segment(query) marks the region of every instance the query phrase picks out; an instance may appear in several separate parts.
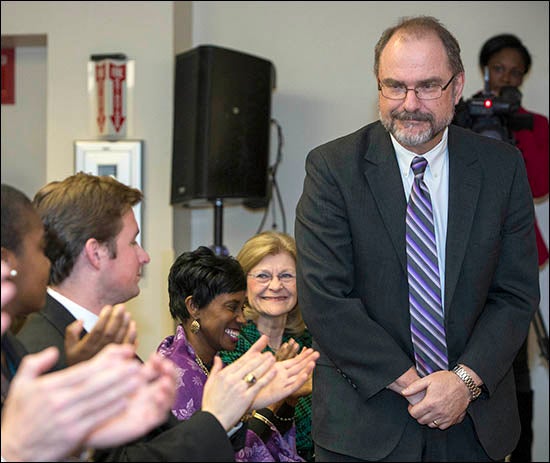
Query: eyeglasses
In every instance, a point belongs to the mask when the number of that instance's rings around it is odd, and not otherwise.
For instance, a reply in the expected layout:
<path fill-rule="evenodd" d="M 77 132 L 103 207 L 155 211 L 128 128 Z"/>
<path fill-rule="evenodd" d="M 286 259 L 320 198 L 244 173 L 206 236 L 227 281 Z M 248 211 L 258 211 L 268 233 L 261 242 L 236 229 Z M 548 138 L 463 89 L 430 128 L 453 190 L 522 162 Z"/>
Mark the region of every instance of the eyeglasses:
<path fill-rule="evenodd" d="M 248 276 L 252 277 L 257 283 L 262 284 L 267 284 L 272 281 L 273 275 L 267 272 L 261 272 L 256 274 L 252 273 L 248 273 Z M 295 281 L 296 277 L 295 275 L 289 272 L 282 272 L 276 276 L 280 282 L 286 285 Z"/>
<path fill-rule="evenodd" d="M 409 91 L 414 91 L 418 99 L 423 100 L 432 100 L 440 98 L 442 94 L 449 86 L 457 74 L 454 74 L 444 86 L 432 83 L 428 83 L 412 88 L 408 88 L 402 85 L 386 85 L 378 81 L 378 89 L 385 98 L 393 100 L 401 100 L 405 99 Z"/>

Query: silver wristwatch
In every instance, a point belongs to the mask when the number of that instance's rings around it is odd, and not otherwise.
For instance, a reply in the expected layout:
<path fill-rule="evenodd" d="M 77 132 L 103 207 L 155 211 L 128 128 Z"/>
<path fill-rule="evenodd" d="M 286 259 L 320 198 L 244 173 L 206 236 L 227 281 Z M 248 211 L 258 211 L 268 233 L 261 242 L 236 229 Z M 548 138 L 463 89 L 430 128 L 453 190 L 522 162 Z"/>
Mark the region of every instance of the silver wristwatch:
<path fill-rule="evenodd" d="M 482 391 L 480 387 L 476 385 L 473 379 L 463 367 L 457 364 L 452 370 L 464 383 L 467 387 L 470 393 L 470 401 L 473 401 L 478 398 Z"/>

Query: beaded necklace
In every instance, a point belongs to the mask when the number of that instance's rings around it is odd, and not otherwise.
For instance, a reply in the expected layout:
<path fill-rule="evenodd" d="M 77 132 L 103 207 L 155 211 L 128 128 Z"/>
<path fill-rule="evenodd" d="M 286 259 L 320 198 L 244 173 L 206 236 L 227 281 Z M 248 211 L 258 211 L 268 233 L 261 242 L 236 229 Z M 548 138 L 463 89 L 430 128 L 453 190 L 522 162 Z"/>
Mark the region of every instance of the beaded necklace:
<path fill-rule="evenodd" d="M 208 378 L 209 374 L 209 371 L 203 362 L 198 355 L 195 354 L 195 360 L 196 362 Z"/>

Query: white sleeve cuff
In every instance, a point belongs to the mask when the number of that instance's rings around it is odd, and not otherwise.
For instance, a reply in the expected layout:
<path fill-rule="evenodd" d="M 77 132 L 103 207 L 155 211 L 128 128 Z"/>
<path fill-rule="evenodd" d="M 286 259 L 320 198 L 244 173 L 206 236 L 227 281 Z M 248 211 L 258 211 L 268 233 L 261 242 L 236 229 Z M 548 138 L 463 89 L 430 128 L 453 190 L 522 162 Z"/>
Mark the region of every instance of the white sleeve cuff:
<path fill-rule="evenodd" d="M 234 427 L 227 432 L 228 437 L 230 438 L 242 427 L 243 423 L 244 422 L 240 421 Z"/>

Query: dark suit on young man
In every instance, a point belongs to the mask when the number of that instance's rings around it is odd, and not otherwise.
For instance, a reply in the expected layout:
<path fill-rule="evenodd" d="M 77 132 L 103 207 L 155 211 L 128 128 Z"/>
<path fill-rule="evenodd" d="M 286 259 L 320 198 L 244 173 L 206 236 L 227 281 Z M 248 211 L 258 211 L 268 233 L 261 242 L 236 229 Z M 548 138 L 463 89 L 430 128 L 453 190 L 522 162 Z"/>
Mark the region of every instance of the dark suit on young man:
<path fill-rule="evenodd" d="M 97 451 L 94 456 L 94 461 L 215 461 L 234 461 L 234 451 L 226 432 L 216 418 L 208 412 L 197 412 L 189 421 L 179 421 L 170 412 L 167 417 L 167 421 L 153 430 L 145 436 L 127 445 L 108 450 Z M 75 320 L 72 314 L 60 303 L 48 294 L 45 308 L 41 311 L 30 315 L 17 336 L 30 353 L 37 352 L 49 346 L 55 346 L 59 349 L 61 354 L 55 370 L 67 367 L 64 351 L 64 342 L 65 328 Z"/>
<path fill-rule="evenodd" d="M 459 363 L 467 365 L 481 377 L 485 384 L 483 396 L 469 404 L 465 421 L 444 431 L 419 425 L 408 413 L 406 399 L 385 388 L 415 364 L 410 331 L 405 235 L 406 196 L 390 136 L 378 121 L 351 134 L 318 147 L 308 155 L 303 193 L 297 207 L 295 231 L 298 252 L 297 267 L 298 294 L 303 315 L 321 356 L 314 371 L 312 412 L 313 436 L 316 445 L 335 453 L 366 460 L 389 458 L 400 441 L 410 439 L 410 434 L 436 439 L 462 430 L 472 436 L 472 425 L 484 450 L 491 459 L 502 459 L 513 450 L 519 435 L 519 420 L 514 388 L 512 362 L 528 331 L 529 324 L 539 299 L 537 256 L 534 228 L 534 208 L 521 154 L 514 147 L 454 126 L 448 131 L 449 173 L 448 217 L 444 306 L 449 368 Z M 476 454 L 465 448 L 459 458 L 472 459 Z"/>

